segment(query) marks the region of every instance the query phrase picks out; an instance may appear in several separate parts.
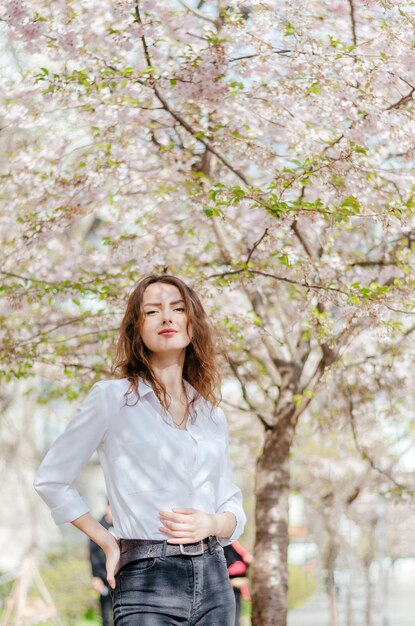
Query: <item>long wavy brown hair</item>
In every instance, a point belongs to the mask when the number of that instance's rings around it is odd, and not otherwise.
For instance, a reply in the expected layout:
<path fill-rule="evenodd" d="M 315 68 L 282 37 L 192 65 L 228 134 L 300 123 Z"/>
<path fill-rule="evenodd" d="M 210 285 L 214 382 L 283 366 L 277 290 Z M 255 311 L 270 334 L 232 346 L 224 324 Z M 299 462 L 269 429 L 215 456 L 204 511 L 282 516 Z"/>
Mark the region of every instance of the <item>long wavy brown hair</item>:
<path fill-rule="evenodd" d="M 195 415 L 193 408 L 200 396 L 216 407 L 220 399 L 220 377 L 217 363 L 216 332 L 208 318 L 197 293 L 180 279 L 171 275 L 158 275 L 152 274 L 140 280 L 134 288 L 129 297 L 126 310 L 120 326 L 119 337 L 113 362 L 112 373 L 118 378 L 128 378 L 130 385 L 126 393 L 126 398 L 134 393 L 139 400 L 139 377 L 151 385 L 166 412 L 169 405 L 169 397 L 165 387 L 155 374 L 151 365 L 151 353 L 142 341 L 141 330 L 145 316 L 143 306 L 144 292 L 149 285 L 159 282 L 176 286 L 184 300 L 187 317 L 187 329 L 191 326 L 193 331 L 191 342 L 186 348 L 183 372 L 183 379 L 192 385 L 196 391 L 195 397 L 189 401 L 188 413 L 192 419 Z"/>

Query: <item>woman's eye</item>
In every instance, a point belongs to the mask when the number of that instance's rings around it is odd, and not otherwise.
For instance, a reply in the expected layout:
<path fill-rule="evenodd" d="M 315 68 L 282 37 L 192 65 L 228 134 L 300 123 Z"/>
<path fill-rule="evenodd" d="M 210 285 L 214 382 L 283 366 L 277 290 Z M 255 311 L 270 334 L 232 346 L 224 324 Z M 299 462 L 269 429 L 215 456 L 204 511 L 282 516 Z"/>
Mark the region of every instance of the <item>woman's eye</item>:
<path fill-rule="evenodd" d="M 146 313 L 147 317 L 149 315 L 151 315 L 158 312 L 154 310 L 150 310 L 152 311 L 147 311 Z"/>
<path fill-rule="evenodd" d="M 181 307 L 179 308 L 175 308 L 174 311 L 185 312 L 185 308 Z"/>

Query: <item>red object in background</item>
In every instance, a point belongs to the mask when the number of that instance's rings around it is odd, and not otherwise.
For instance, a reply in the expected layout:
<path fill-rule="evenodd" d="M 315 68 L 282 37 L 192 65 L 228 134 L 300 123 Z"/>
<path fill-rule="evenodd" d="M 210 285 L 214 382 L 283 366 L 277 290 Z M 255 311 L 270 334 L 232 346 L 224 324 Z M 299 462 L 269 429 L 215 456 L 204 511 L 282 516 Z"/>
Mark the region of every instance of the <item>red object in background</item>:
<path fill-rule="evenodd" d="M 230 578 L 246 577 L 249 565 L 252 560 L 251 554 L 245 549 L 242 546 L 237 540 L 229 546 L 225 546 L 225 554 L 227 561 L 228 567 L 227 567 Z M 241 585 L 239 588 L 242 598 L 246 601 L 250 601 L 251 597 L 248 585 Z"/>
<path fill-rule="evenodd" d="M 252 555 L 237 541 L 232 542 L 232 546 L 236 551 L 242 558 L 243 562 L 244 561 L 248 566 L 252 560 Z"/>
<path fill-rule="evenodd" d="M 236 577 L 243 576 L 246 574 L 247 570 L 247 564 L 242 561 L 235 561 L 235 562 L 228 566 L 228 572 L 231 577 Z"/>

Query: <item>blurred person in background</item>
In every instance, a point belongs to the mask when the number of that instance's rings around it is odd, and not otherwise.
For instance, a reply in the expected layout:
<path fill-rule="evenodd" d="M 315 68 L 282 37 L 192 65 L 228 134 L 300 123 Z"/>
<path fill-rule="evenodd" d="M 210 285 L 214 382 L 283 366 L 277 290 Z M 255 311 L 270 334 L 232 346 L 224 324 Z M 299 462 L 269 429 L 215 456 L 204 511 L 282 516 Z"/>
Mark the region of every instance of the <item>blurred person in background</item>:
<path fill-rule="evenodd" d="M 106 558 L 104 550 L 91 539 L 89 541 L 89 554 L 93 578 L 91 582 L 93 589 L 99 593 L 99 597 L 102 621 L 103 626 L 112 626 L 113 622 L 112 609 L 112 602 L 109 585 L 107 581 L 106 570 Z M 113 525 L 111 508 L 108 503 L 105 513 L 99 522 L 102 526 L 110 532 L 113 532 Z"/>
<path fill-rule="evenodd" d="M 237 541 L 224 547 L 224 550 L 230 582 L 234 592 L 236 606 L 235 615 L 235 626 L 240 626 L 241 608 L 241 597 L 245 602 L 250 602 L 249 580 L 247 576 L 248 567 L 252 560 L 251 554 Z"/>

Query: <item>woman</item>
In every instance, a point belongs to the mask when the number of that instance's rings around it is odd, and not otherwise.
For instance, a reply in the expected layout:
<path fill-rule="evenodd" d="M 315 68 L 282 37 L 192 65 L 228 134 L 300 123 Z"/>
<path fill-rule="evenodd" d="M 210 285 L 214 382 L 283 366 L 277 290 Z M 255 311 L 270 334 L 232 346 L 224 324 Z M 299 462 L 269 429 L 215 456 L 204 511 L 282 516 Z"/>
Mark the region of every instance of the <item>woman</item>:
<path fill-rule="evenodd" d="M 102 548 L 106 556 L 107 579 L 113 593 L 115 626 L 144 626 L 175 625 L 232 626 L 234 619 L 234 602 L 222 546 L 236 540 L 242 532 L 245 522 L 240 491 L 233 482 L 228 449 L 226 419 L 218 407 L 215 393 L 219 379 L 214 353 L 213 332 L 197 294 L 177 277 L 151 275 L 141 280 L 131 294 L 121 326 L 114 367 L 119 378 L 96 383 L 63 434 L 55 442 L 40 466 L 35 481 L 35 488 L 48 505 L 57 524 L 70 522 Z M 72 484 L 95 449 L 98 453 L 105 477 L 117 540 L 90 515 L 88 507 Z"/>

